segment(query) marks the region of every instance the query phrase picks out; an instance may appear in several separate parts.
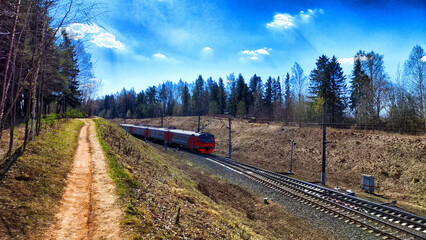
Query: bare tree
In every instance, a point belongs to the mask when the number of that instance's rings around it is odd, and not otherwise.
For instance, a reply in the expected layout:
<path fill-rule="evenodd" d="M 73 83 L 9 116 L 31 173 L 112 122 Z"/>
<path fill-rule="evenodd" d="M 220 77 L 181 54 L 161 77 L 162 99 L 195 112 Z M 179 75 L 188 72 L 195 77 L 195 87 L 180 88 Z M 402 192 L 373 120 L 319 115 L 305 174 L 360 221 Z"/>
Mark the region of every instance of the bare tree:
<path fill-rule="evenodd" d="M 9 69 L 11 65 L 12 61 L 13 54 L 15 42 L 16 29 L 18 21 L 19 14 L 21 2 L 20 0 L 17 0 L 14 21 L 11 33 L 10 34 L 10 41 L 9 50 L 7 56 L 6 64 L 3 76 L 2 83 L 2 89 L 0 101 L 0 138 L 1 140 L 3 126 L 4 124 L 2 120 L 4 115 L 4 111 L 7 99 L 7 93 L 11 84 L 11 82 L 12 78 L 9 78 L 8 75 L 10 71 Z"/>
<path fill-rule="evenodd" d="M 371 97 L 370 95 L 371 100 L 374 104 L 375 116 L 376 120 L 380 120 L 380 113 L 383 109 L 385 105 L 383 102 L 387 91 L 389 90 L 389 76 L 384 70 L 383 55 L 381 55 L 372 51 L 366 55 L 364 51 L 360 51 L 356 54 L 355 58 L 359 58 L 361 60 L 363 71 L 367 74 L 370 79 L 371 89 Z"/>
<path fill-rule="evenodd" d="M 306 113 L 307 109 L 305 105 L 304 94 L 307 84 L 307 76 L 305 75 L 303 70 L 300 65 L 296 62 L 295 62 L 292 68 L 292 72 L 291 81 L 297 99 L 296 100 L 295 113 L 297 120 L 299 124 L 300 125 Z"/>
<path fill-rule="evenodd" d="M 426 88 L 425 85 L 424 78 L 426 74 L 426 57 L 423 48 L 418 45 L 413 47 L 408 59 L 405 63 L 405 74 L 410 81 L 413 87 L 413 95 L 417 97 L 418 110 L 421 116 L 423 116 L 424 122 L 425 132 L 426 130 L 426 101 L 425 92 Z"/>

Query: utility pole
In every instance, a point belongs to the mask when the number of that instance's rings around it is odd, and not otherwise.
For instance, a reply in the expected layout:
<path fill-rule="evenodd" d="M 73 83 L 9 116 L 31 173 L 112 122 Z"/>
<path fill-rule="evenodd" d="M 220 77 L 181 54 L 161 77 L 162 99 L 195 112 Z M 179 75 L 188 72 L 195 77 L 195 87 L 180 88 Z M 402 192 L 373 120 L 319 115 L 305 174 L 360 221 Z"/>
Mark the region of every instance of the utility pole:
<path fill-rule="evenodd" d="M 292 169 L 293 157 L 293 148 L 295 144 L 293 139 L 292 141 L 291 139 L 291 152 L 290 165 L 289 174 L 293 175 Z"/>
<path fill-rule="evenodd" d="M 198 116 L 198 125 L 197 132 L 200 132 L 200 112 L 197 113 L 199 113 Z"/>
<path fill-rule="evenodd" d="M 229 128 L 229 159 L 231 159 L 232 154 L 232 150 L 231 135 L 231 113 L 229 108 L 228 107 L 228 112 Z"/>
<path fill-rule="evenodd" d="M 323 141 L 322 160 L 322 167 L 321 182 L 324 186 L 326 182 L 326 101 L 324 101 L 323 108 Z"/>

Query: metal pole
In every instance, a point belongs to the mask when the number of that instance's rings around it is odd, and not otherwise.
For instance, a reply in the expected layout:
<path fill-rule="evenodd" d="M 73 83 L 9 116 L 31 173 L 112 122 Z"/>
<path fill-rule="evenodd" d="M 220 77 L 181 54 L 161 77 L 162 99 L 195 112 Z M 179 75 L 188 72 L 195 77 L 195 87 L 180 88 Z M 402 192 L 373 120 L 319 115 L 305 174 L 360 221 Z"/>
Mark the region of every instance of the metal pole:
<path fill-rule="evenodd" d="M 200 132 L 200 113 L 199 111 L 198 118 L 198 125 L 197 132 Z"/>
<path fill-rule="evenodd" d="M 232 154 L 232 150 L 231 135 L 231 113 L 229 108 L 228 107 L 228 111 L 229 127 L 229 159 L 231 159 Z"/>
<path fill-rule="evenodd" d="M 291 140 L 291 151 L 290 166 L 289 173 L 292 174 L 293 174 L 292 169 L 293 155 L 294 140 Z"/>
<path fill-rule="evenodd" d="M 326 102 L 324 102 L 323 107 L 323 140 L 322 159 L 322 167 L 321 182 L 324 186 L 326 182 Z"/>

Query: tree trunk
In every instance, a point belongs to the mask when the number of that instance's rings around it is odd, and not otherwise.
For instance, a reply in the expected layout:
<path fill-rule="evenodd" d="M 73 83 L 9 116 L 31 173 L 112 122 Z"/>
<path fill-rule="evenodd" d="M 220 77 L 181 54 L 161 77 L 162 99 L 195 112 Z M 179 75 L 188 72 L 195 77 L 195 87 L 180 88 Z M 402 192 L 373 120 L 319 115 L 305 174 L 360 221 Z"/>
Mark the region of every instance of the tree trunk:
<path fill-rule="evenodd" d="M 2 120 L 4 116 L 5 105 L 6 105 L 7 92 L 9 88 L 10 84 L 10 80 L 8 80 L 8 74 L 10 66 L 13 51 L 16 29 L 16 27 L 18 20 L 20 5 L 21 0 L 17 0 L 16 8 L 15 17 L 11 34 L 9 51 L 8 54 L 2 83 L 3 89 L 2 87 L 2 92 L 0 102 L 0 126 L 4 126 L 4 122 Z M 0 132 L 0 141 L 2 137 L 2 128 L 1 127 Z"/>

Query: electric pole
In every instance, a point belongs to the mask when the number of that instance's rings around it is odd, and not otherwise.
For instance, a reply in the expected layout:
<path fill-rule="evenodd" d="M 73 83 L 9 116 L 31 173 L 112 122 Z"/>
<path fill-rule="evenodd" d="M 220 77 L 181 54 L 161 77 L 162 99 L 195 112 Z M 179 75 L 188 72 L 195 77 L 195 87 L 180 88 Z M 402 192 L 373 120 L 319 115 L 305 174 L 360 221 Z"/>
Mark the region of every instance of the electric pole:
<path fill-rule="evenodd" d="M 290 165 L 289 174 L 293 175 L 291 174 L 293 174 L 292 170 L 293 156 L 293 149 L 295 144 L 294 140 L 291 140 L 291 150 Z"/>
<path fill-rule="evenodd" d="M 322 159 L 322 167 L 321 182 L 324 186 L 326 182 L 326 102 L 324 99 L 323 110 L 323 140 Z"/>
<path fill-rule="evenodd" d="M 228 107 L 228 112 L 229 128 L 229 159 L 231 159 L 232 153 L 231 135 L 231 113 L 229 108 Z"/>

